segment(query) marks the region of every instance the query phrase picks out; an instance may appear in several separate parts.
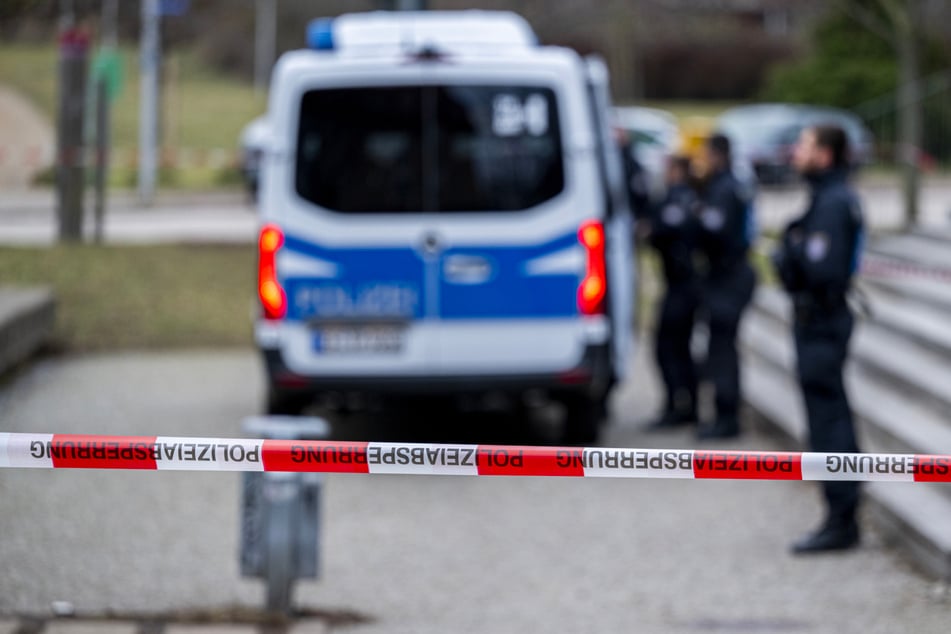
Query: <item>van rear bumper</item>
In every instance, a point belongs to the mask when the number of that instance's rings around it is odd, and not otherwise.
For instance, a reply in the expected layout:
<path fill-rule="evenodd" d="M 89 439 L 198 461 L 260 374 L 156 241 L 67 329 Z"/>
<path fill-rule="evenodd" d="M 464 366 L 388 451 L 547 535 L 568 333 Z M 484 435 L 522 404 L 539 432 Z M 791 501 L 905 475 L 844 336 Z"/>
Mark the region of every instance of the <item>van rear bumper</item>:
<path fill-rule="evenodd" d="M 279 349 L 263 349 L 262 353 L 271 389 L 287 394 L 300 393 L 356 392 L 375 395 L 443 395 L 476 394 L 495 391 L 521 393 L 530 390 L 543 390 L 554 393 L 575 392 L 588 393 L 594 396 L 602 395 L 610 389 L 613 381 L 609 348 L 607 344 L 588 345 L 578 366 L 554 373 L 543 373 L 399 376 L 395 375 L 307 376 L 292 372 L 285 363 Z"/>

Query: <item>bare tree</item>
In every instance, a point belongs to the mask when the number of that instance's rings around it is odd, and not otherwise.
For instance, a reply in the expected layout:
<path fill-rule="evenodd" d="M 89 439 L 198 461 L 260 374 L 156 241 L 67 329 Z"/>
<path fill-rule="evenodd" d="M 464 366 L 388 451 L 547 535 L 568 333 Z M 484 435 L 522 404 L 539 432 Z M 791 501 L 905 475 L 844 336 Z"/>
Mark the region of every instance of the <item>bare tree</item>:
<path fill-rule="evenodd" d="M 896 158 L 903 169 L 903 194 L 906 226 L 913 226 L 919 218 L 919 193 L 920 187 L 919 154 L 922 145 L 923 123 L 923 105 L 919 80 L 920 69 L 919 44 L 923 28 L 919 0 L 838 0 L 838 4 L 852 17 L 867 29 L 888 41 L 895 50 L 898 62 L 897 95 L 898 138 Z"/>

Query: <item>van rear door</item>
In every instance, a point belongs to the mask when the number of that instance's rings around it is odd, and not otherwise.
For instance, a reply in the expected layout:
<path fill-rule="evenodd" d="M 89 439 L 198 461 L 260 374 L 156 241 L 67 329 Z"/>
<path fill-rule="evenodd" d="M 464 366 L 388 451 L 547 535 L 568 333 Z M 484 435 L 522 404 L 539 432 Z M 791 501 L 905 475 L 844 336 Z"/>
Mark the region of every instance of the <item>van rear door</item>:
<path fill-rule="evenodd" d="M 438 327 L 440 368 L 443 375 L 551 375 L 571 372 L 583 361 L 593 334 L 606 342 L 606 318 L 601 310 L 586 316 L 579 311 L 578 294 L 588 260 L 578 234 L 585 221 L 603 216 L 590 121 L 586 117 L 584 82 L 580 67 L 568 52 L 554 51 L 522 64 L 517 71 L 504 62 L 434 66 L 427 75 L 435 104 L 435 171 L 439 174 L 435 199 L 439 213 Z"/>
<path fill-rule="evenodd" d="M 637 271 L 635 266 L 632 215 L 626 190 L 624 170 L 614 137 L 610 119 L 612 110 L 608 70 L 601 58 L 591 57 L 586 60 L 586 67 L 593 120 L 596 133 L 604 195 L 609 213 L 605 222 L 607 246 L 606 256 L 607 272 L 611 285 L 608 308 L 612 327 L 612 355 L 615 378 L 622 380 L 628 375 L 628 360 L 632 358 L 634 343 L 632 332 L 636 310 Z"/>
<path fill-rule="evenodd" d="M 281 344 L 284 359 L 291 371 L 310 376 L 407 376 L 431 374 L 437 360 L 436 337 L 428 331 L 434 313 L 436 255 L 432 247 L 437 229 L 436 214 L 424 212 L 423 191 L 421 92 L 417 86 L 418 71 L 394 68 L 388 75 L 397 79 L 404 74 L 409 85 L 367 86 L 358 73 L 334 64 L 316 76 L 292 75 L 301 88 L 286 91 L 295 104 L 284 104 L 282 110 L 299 114 L 287 119 L 284 138 L 291 141 L 273 174 L 263 218 L 276 220 L 286 236 L 278 255 L 277 271 L 289 299 Z"/>
<path fill-rule="evenodd" d="M 306 375 L 361 376 L 479 376 L 572 373 L 592 346 L 609 342 L 609 324 L 604 310 L 597 306 L 587 315 L 578 306 L 579 287 L 591 266 L 592 254 L 579 240 L 580 229 L 590 220 L 604 222 L 604 200 L 581 60 L 567 50 L 534 54 L 516 69 L 507 60 L 492 60 L 379 64 L 355 60 L 325 65 L 318 73 L 288 72 L 281 80 L 300 85 L 283 93 L 292 103 L 271 104 L 275 111 L 300 113 L 278 124 L 290 142 L 270 173 L 264 220 L 275 219 L 286 232 L 276 268 L 288 295 L 288 313 L 281 346 L 290 370 Z"/>

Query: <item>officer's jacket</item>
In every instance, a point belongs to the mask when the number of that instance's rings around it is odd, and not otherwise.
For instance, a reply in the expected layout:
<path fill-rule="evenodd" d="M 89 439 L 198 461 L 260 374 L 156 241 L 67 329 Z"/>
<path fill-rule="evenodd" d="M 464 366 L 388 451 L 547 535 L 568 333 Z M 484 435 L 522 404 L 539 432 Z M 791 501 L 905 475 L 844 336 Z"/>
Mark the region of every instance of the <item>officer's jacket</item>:
<path fill-rule="evenodd" d="M 651 244 L 658 252 L 661 258 L 667 283 L 683 283 L 694 279 L 693 253 L 697 234 L 697 222 L 695 216 L 698 199 L 694 191 L 686 184 L 670 186 L 664 199 L 653 208 L 650 240 Z"/>
<path fill-rule="evenodd" d="M 629 203 L 635 219 L 640 219 L 648 217 L 650 209 L 650 194 L 646 172 L 639 162 L 633 155 L 632 147 L 628 145 L 622 148 L 622 157 Z"/>
<path fill-rule="evenodd" d="M 807 296 L 821 302 L 841 300 L 849 288 L 851 280 L 858 266 L 863 234 L 863 221 L 860 203 L 848 184 L 846 171 L 838 169 L 824 172 L 808 177 L 812 190 L 812 198 L 805 214 L 790 224 L 783 233 L 780 248 L 774 256 L 774 262 L 784 287 L 794 295 Z"/>
<path fill-rule="evenodd" d="M 699 209 L 699 225 L 698 246 L 706 258 L 710 273 L 714 275 L 728 273 L 746 261 L 747 252 L 750 244 L 751 202 L 752 194 L 728 171 L 720 171 L 711 177 L 705 188 Z"/>

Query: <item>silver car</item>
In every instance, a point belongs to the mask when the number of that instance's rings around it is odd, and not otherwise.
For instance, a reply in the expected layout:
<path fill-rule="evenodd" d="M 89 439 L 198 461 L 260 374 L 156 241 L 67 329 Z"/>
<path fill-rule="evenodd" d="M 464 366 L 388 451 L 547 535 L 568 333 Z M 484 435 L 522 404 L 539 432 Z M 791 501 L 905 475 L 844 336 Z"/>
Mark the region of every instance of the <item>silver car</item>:
<path fill-rule="evenodd" d="M 269 128 L 266 116 L 259 116 L 246 125 L 241 134 L 240 141 L 240 152 L 241 170 L 245 185 L 251 197 L 256 198 L 259 186 L 261 164 L 266 147 L 269 133 Z"/>
<path fill-rule="evenodd" d="M 792 150 L 803 128 L 811 125 L 830 124 L 841 126 L 849 138 L 853 166 L 867 165 L 872 161 L 874 154 L 873 137 L 860 118 L 846 110 L 828 107 L 797 104 L 754 104 L 729 109 L 718 118 L 716 128 L 731 139 L 735 160 L 751 165 L 758 181 L 763 184 L 788 182 L 795 176 L 791 161 Z"/>

